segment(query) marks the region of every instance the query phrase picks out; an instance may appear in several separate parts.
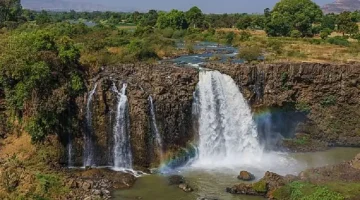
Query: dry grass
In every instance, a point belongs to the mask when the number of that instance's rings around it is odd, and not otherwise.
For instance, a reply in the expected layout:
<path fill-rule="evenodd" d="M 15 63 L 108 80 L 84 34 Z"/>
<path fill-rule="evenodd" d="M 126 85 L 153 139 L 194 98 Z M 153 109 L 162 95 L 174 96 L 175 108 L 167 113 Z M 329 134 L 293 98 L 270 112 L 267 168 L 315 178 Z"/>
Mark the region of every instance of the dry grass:
<path fill-rule="evenodd" d="M 4 159 L 15 154 L 19 160 L 25 160 L 33 156 L 36 151 L 36 149 L 34 145 L 32 145 L 30 135 L 26 133 L 22 133 L 19 137 L 15 134 L 10 135 L 8 138 L 3 141 L 0 147 L 0 158 Z"/>

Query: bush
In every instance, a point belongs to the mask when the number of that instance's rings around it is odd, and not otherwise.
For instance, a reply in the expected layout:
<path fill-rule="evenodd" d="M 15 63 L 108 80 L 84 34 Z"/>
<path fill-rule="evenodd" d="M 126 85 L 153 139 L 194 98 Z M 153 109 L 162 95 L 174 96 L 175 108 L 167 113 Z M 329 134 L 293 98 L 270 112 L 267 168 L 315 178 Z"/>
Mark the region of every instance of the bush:
<path fill-rule="evenodd" d="M 267 47 L 273 52 L 277 54 L 281 54 L 283 50 L 283 43 L 281 41 L 273 39 L 269 40 L 267 42 Z"/>
<path fill-rule="evenodd" d="M 328 38 L 327 41 L 328 43 L 341 46 L 349 46 L 350 44 L 350 43 L 346 38 L 339 36 L 334 36 L 336 37 Z"/>
<path fill-rule="evenodd" d="M 292 30 L 290 34 L 291 37 L 296 38 L 300 38 L 302 35 L 300 31 L 296 30 Z"/>
<path fill-rule="evenodd" d="M 310 39 L 309 42 L 311 44 L 319 45 L 323 42 L 319 39 Z"/>
<path fill-rule="evenodd" d="M 324 39 L 328 38 L 328 37 L 330 34 L 326 31 L 321 31 L 320 35 L 321 39 L 326 40 Z"/>
<path fill-rule="evenodd" d="M 187 49 L 188 54 L 193 54 L 195 50 L 194 49 L 194 43 L 192 42 L 186 42 L 185 47 L 186 51 Z"/>
<path fill-rule="evenodd" d="M 239 34 L 239 38 L 240 36 L 239 40 L 243 42 L 245 41 L 249 41 L 251 37 L 251 33 L 250 33 L 247 31 L 241 31 Z"/>
<path fill-rule="evenodd" d="M 320 103 L 323 107 L 333 106 L 336 105 L 336 99 L 335 97 L 331 95 L 332 96 L 328 96 L 323 99 Z"/>
<path fill-rule="evenodd" d="M 175 30 L 172 36 L 172 38 L 177 39 L 183 38 L 185 36 L 186 32 L 185 30 Z"/>
<path fill-rule="evenodd" d="M 231 45 L 235 37 L 235 36 L 234 32 L 230 32 L 226 34 L 226 44 Z"/>
<path fill-rule="evenodd" d="M 171 28 L 166 28 L 161 30 L 161 34 L 166 38 L 172 38 L 173 34 L 174 34 L 174 30 Z"/>
<path fill-rule="evenodd" d="M 303 112 L 309 113 L 311 110 L 311 108 L 309 104 L 305 102 L 297 102 L 295 106 L 296 108 L 296 110 Z"/>
<path fill-rule="evenodd" d="M 262 49 L 260 47 L 256 46 L 252 46 L 248 47 L 245 47 L 240 49 L 239 51 L 238 58 L 243 59 L 246 61 L 250 62 L 255 61 L 259 59 L 260 56 L 261 58 L 262 53 Z"/>

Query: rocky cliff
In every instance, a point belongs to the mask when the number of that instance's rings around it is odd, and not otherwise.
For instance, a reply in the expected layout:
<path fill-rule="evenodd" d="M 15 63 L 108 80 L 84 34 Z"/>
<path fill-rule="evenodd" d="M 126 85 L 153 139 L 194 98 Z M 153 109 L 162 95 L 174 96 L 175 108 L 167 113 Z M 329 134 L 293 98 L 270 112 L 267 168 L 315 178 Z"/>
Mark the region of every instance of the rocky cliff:
<path fill-rule="evenodd" d="M 134 166 L 149 167 L 153 163 L 159 163 L 159 156 L 154 143 L 155 139 L 151 129 L 150 120 L 150 111 L 148 99 L 151 95 L 155 104 L 156 121 L 159 131 L 163 139 L 164 149 L 169 152 L 174 151 L 184 146 L 193 139 L 192 126 L 191 111 L 193 95 L 198 79 L 197 71 L 193 69 L 180 68 L 172 66 L 158 65 L 134 64 L 136 65 L 126 65 L 107 67 L 93 78 L 91 80 L 89 86 L 89 92 L 94 86 L 96 82 L 98 84 L 91 106 L 93 130 L 94 135 L 93 139 L 95 148 L 95 163 L 98 165 L 108 165 L 112 163 L 113 129 L 115 116 L 116 102 L 116 98 L 111 88 L 114 83 L 119 89 L 123 83 L 127 83 L 127 95 L 129 103 L 130 131 L 131 149 L 132 147 Z M 77 135 L 75 165 L 82 165 L 83 137 L 84 132 L 89 131 L 84 128 L 81 134 Z M 86 114 L 86 106 L 88 95 L 85 95 L 84 98 L 79 100 L 79 107 L 83 108 L 79 116 L 83 121 L 81 127 L 86 127 L 86 123 L 84 119 Z"/>
<path fill-rule="evenodd" d="M 206 67 L 229 75 L 235 80 L 243 94 L 252 106 L 261 140 L 269 149 L 279 145 L 279 141 L 283 141 L 282 145 L 297 151 L 309 151 L 320 150 L 329 146 L 360 146 L 360 97 L 360 69 L 358 64 L 347 65 L 300 63 L 281 63 L 277 64 L 237 65 L 225 64 L 211 64 Z M 155 105 L 156 121 L 164 146 L 166 156 L 171 160 L 172 153 L 182 149 L 197 136 L 191 111 L 194 91 L 198 80 L 198 71 L 194 69 L 177 67 L 170 65 L 157 65 L 137 64 L 106 67 L 89 81 L 89 91 L 98 83 L 91 107 L 94 136 L 95 156 L 97 165 L 111 165 L 112 161 L 113 131 L 116 103 L 116 98 L 111 88 L 114 83 L 119 89 L 123 83 L 128 83 L 127 94 L 129 101 L 129 105 L 131 145 L 135 167 L 150 167 L 159 163 L 160 155 L 155 143 L 155 138 L 151 125 L 150 110 L 148 98 L 152 96 Z M 81 132 L 75 135 L 74 144 L 74 154 L 75 165 L 82 165 L 83 156 L 83 135 L 87 130 L 83 128 Z M 80 127 L 86 127 L 85 117 L 88 94 L 78 101 L 78 107 L 82 108 L 79 117 L 82 123 Z"/>
<path fill-rule="evenodd" d="M 360 65 L 356 64 L 346 65 L 326 64 L 304 63 L 282 63 L 278 64 L 236 65 L 210 65 L 209 68 L 216 69 L 233 77 L 242 91 L 254 108 L 255 113 L 263 112 L 265 109 L 274 119 L 270 125 L 284 136 L 291 137 L 297 136 L 300 140 L 295 141 L 299 143 L 308 143 L 311 139 L 315 141 L 326 142 L 327 145 L 350 146 L 360 146 L 360 140 Z"/>

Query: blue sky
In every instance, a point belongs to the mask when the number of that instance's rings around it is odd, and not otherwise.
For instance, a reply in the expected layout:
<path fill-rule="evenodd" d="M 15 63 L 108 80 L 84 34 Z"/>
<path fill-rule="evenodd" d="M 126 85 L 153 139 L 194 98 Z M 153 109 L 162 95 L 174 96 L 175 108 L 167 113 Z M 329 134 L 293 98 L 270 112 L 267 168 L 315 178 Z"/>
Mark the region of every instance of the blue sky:
<path fill-rule="evenodd" d="M 74 2 L 88 2 L 96 4 L 100 4 L 109 7 L 116 7 L 126 9 L 145 11 L 150 9 L 163 10 L 168 10 L 172 8 L 183 10 L 186 10 L 193 6 L 197 6 L 201 8 L 203 12 L 210 13 L 234 13 L 245 12 L 249 13 L 258 12 L 263 12 L 264 8 L 271 7 L 279 0 L 100 0 L 102 1 L 94 0 L 71 0 Z M 324 5 L 324 4 L 333 2 L 335 0 L 316 0 L 314 1 L 320 5 Z"/>

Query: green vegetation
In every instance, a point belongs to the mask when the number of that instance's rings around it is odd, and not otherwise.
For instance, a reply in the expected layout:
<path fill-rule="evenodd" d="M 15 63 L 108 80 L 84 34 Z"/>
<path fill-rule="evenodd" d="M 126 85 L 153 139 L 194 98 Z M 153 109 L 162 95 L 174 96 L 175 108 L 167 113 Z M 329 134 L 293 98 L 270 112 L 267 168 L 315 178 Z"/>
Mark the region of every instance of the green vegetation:
<path fill-rule="evenodd" d="M 308 103 L 304 102 L 297 102 L 295 105 L 296 110 L 303 112 L 309 113 L 311 111 L 311 107 Z"/>
<path fill-rule="evenodd" d="M 319 103 L 324 107 L 332 106 L 336 105 L 336 98 L 333 96 L 327 96 Z"/>
<path fill-rule="evenodd" d="M 262 180 L 260 180 L 260 181 L 253 184 L 253 189 L 257 192 L 262 193 L 266 193 L 267 191 L 267 185 L 266 181 Z"/>
<path fill-rule="evenodd" d="M 282 200 L 320 200 L 318 199 L 327 200 L 343 200 L 346 198 L 339 193 L 335 192 L 331 190 L 327 187 L 326 186 L 322 186 L 314 185 L 310 183 L 299 181 L 295 181 L 274 191 L 273 195 L 275 199 Z"/>
<path fill-rule="evenodd" d="M 274 8 L 271 12 L 267 17 L 266 31 L 269 36 L 289 36 L 289 35 L 298 37 L 305 36 L 313 36 L 312 28 L 312 24 L 320 21 L 322 16 L 322 12 L 319 6 L 310 0 L 283 0 L 276 4 Z"/>
<path fill-rule="evenodd" d="M 262 54 L 262 49 L 258 46 L 246 46 L 242 48 L 240 48 L 238 56 L 238 58 L 243 59 L 248 62 L 257 61 Z"/>

